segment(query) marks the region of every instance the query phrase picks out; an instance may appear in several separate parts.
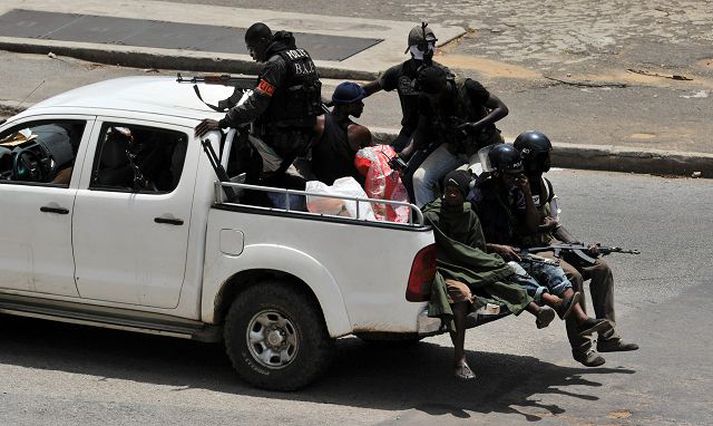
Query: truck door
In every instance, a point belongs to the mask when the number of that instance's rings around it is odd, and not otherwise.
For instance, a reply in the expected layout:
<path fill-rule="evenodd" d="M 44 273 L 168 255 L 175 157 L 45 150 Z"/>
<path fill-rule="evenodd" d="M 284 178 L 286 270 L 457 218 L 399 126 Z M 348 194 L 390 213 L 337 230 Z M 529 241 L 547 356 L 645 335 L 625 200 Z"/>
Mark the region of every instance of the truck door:
<path fill-rule="evenodd" d="M 89 151 L 95 155 L 87 157 L 87 178 L 83 179 L 76 199 L 73 231 L 77 286 L 82 298 L 162 308 L 176 308 L 184 279 L 195 177 L 197 166 L 198 147 L 188 147 L 189 135 L 193 132 L 192 128 L 134 120 L 120 120 L 99 118 Z"/>
<path fill-rule="evenodd" d="M 71 230 L 74 202 L 80 178 L 81 167 L 94 120 L 92 116 L 71 115 L 67 116 L 56 116 L 28 117 L 17 123 L 8 124 L 0 133 L 0 290 L 5 289 L 64 296 L 78 296 L 74 278 L 74 264 L 71 241 Z"/>

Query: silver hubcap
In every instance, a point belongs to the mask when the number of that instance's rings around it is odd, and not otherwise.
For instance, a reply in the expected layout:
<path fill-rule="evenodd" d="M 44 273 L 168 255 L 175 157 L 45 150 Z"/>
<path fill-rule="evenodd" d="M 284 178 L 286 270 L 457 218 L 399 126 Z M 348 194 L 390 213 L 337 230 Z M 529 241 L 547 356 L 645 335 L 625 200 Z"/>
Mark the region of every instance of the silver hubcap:
<path fill-rule="evenodd" d="M 298 343 L 296 329 L 290 320 L 278 311 L 270 310 L 264 310 L 253 316 L 249 323 L 247 331 L 247 343 L 250 353 L 255 360 L 265 367 L 273 369 L 278 369 L 286 367 L 295 359 L 298 349 Z"/>

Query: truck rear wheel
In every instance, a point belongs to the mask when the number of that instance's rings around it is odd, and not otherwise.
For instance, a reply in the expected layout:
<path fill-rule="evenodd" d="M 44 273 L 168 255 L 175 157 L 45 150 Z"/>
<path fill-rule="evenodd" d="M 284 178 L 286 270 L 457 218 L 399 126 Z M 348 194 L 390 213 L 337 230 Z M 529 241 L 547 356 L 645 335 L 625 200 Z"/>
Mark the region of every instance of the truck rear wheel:
<path fill-rule="evenodd" d="M 319 378 L 329 367 L 334 351 L 334 340 L 330 338 L 320 310 L 309 297 L 293 285 L 276 282 L 264 282 L 247 289 L 238 296 L 231 306 L 225 321 L 224 336 L 227 354 L 239 376 L 246 381 L 258 387 L 267 389 L 288 391 L 304 387 Z"/>

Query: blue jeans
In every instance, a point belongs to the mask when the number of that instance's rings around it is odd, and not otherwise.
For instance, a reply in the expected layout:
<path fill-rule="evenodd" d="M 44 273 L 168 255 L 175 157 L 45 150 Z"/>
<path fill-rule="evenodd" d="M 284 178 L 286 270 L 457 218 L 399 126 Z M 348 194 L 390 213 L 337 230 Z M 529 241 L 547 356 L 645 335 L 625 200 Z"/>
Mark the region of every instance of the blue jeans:
<path fill-rule="evenodd" d="M 414 193 L 415 203 L 419 208 L 432 201 L 436 198 L 436 188 L 445 175 L 451 171 L 467 163 L 468 159 L 465 155 L 453 155 L 448 150 L 448 144 L 442 144 L 428 156 L 413 174 L 412 181 Z"/>
<path fill-rule="evenodd" d="M 541 295 L 546 292 L 561 297 L 567 289 L 573 288 L 571 283 L 566 277 L 564 272 L 561 267 L 537 262 L 507 262 L 515 272 L 513 281 L 522 286 L 537 304 L 541 303 Z"/>

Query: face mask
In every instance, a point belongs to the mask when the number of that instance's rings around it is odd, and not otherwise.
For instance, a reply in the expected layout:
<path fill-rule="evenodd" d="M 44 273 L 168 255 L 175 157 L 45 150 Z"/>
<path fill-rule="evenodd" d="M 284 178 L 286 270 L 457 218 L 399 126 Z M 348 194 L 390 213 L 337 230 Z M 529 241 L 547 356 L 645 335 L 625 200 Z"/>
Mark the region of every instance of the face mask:
<path fill-rule="evenodd" d="M 428 42 L 428 48 L 425 53 L 419 49 L 417 45 L 412 45 L 408 48 L 413 58 L 417 60 L 424 60 L 424 56 L 432 57 L 435 49 L 435 42 Z"/>

